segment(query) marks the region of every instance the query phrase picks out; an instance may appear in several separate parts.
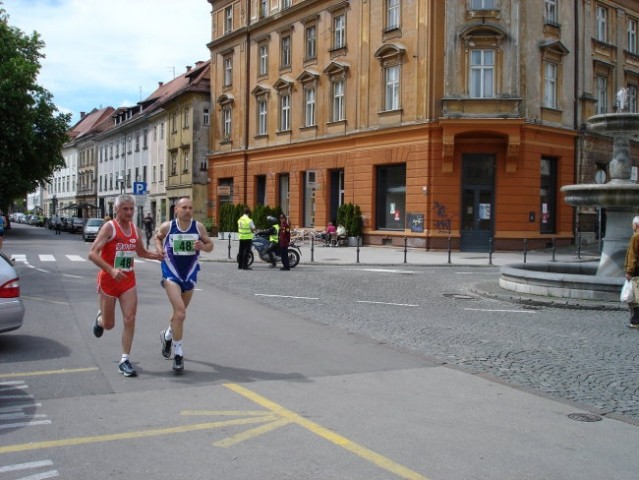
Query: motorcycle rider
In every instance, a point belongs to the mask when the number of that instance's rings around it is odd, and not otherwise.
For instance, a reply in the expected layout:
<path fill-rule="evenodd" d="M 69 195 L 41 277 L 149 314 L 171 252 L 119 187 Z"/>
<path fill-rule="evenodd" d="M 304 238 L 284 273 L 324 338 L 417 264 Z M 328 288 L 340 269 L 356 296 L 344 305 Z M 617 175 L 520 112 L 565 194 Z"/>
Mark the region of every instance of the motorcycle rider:
<path fill-rule="evenodd" d="M 270 226 L 269 228 L 258 233 L 265 235 L 268 235 L 269 244 L 267 248 L 265 249 L 264 254 L 268 256 L 270 263 L 270 268 L 276 267 L 276 263 L 275 258 L 273 252 L 277 250 L 279 247 L 278 241 L 279 237 L 279 228 L 278 219 L 272 216 L 268 216 L 267 220 Z"/>

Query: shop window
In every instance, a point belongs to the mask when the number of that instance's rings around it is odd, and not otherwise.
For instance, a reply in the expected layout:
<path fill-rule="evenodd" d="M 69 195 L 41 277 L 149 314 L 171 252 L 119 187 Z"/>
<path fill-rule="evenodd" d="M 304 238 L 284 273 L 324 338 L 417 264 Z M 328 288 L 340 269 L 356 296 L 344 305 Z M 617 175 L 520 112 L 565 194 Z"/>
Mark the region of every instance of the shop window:
<path fill-rule="evenodd" d="M 540 166 L 540 211 L 541 215 L 540 222 L 540 233 L 545 234 L 556 233 L 556 192 L 557 188 L 556 169 L 556 159 L 552 158 L 542 158 Z"/>
<path fill-rule="evenodd" d="M 376 217 L 378 229 L 399 230 L 405 230 L 405 225 L 404 220 L 405 216 L 406 194 L 406 164 L 398 164 L 400 165 L 381 166 L 377 167 L 376 176 Z"/>

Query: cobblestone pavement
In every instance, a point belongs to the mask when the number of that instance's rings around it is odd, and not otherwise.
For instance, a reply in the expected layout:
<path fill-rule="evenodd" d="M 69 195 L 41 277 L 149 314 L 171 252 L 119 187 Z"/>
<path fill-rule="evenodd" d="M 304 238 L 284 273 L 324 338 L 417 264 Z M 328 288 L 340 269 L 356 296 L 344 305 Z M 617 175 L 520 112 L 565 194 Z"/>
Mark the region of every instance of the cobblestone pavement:
<path fill-rule="evenodd" d="M 361 335 L 479 374 L 493 376 L 509 384 L 575 403 L 592 411 L 639 424 L 639 332 L 626 328 L 628 314 L 617 304 L 599 305 L 600 309 L 560 308 L 550 305 L 527 305 L 510 302 L 482 290 L 499 290 L 497 283 L 499 272 L 498 267 L 428 266 L 385 267 L 381 266 L 301 266 L 289 274 L 270 270 L 264 265 L 255 264 L 253 272 L 241 272 L 221 264 L 216 268 L 207 268 L 207 278 L 221 288 L 251 296 L 261 293 L 284 295 L 252 297 L 273 307 L 293 311 L 302 318 L 341 328 L 353 334 Z"/>

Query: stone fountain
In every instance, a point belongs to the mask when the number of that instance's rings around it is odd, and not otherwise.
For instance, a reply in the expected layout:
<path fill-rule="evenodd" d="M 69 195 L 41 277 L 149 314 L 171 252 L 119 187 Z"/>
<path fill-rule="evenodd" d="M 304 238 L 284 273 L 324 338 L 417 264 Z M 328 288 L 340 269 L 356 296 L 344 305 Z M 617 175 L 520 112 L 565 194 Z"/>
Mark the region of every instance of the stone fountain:
<path fill-rule="evenodd" d="M 588 130 L 613 136 L 613 152 L 609 166 L 610 180 L 604 184 L 580 184 L 561 187 L 566 202 L 573 206 L 595 206 L 606 208 L 606 233 L 603 243 L 602 253 L 598 263 L 578 262 L 573 263 L 557 262 L 508 265 L 501 269 L 500 286 L 505 289 L 525 293 L 555 297 L 580 299 L 618 301 L 620 289 L 624 279 L 624 263 L 627 244 L 632 233 L 631 222 L 639 206 L 639 185 L 631 180 L 630 138 L 639 134 L 639 114 L 627 112 L 627 91 L 623 89 L 617 93 L 617 111 L 613 113 L 596 115 L 588 119 Z"/>

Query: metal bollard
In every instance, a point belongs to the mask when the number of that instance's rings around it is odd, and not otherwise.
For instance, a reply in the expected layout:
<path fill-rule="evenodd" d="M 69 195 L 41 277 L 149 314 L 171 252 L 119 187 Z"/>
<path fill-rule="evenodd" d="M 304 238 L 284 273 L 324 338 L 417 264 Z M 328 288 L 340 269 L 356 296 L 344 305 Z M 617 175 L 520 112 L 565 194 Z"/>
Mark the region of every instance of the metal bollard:
<path fill-rule="evenodd" d="M 231 233 L 229 233 L 228 236 L 228 259 L 231 259 Z"/>
<path fill-rule="evenodd" d="M 449 234 L 448 239 L 448 247 L 447 245 L 448 253 L 448 264 L 451 264 L 451 237 Z"/>
<path fill-rule="evenodd" d="M 577 258 L 580 259 L 581 259 L 581 234 L 580 231 L 577 235 L 577 246 L 578 244 L 577 251 Z"/>
<path fill-rule="evenodd" d="M 357 240 L 356 254 L 357 253 L 356 263 L 360 263 L 359 257 L 360 249 L 360 238 L 358 235 Z"/>
<path fill-rule="evenodd" d="M 489 265 L 491 265 L 493 264 L 492 260 L 493 248 L 493 239 L 491 236 L 489 239 Z"/>
<path fill-rule="evenodd" d="M 311 262 L 314 262 L 314 236 L 312 236 L 311 239 Z"/>
<path fill-rule="evenodd" d="M 555 237 L 552 237 L 552 262 L 555 262 L 556 260 L 555 256 L 556 254 L 556 241 Z"/>
<path fill-rule="evenodd" d="M 404 262 L 406 265 L 407 261 L 407 236 L 404 236 Z"/>
<path fill-rule="evenodd" d="M 526 263 L 527 251 L 527 238 L 524 238 L 524 252 L 523 250 L 524 256 L 523 261 L 524 265 Z"/>

